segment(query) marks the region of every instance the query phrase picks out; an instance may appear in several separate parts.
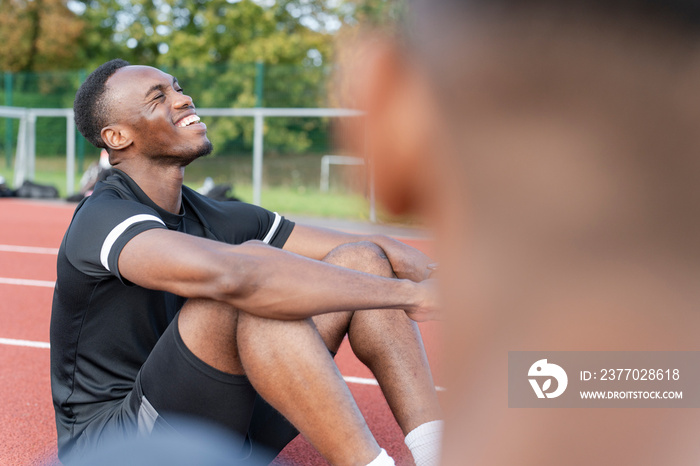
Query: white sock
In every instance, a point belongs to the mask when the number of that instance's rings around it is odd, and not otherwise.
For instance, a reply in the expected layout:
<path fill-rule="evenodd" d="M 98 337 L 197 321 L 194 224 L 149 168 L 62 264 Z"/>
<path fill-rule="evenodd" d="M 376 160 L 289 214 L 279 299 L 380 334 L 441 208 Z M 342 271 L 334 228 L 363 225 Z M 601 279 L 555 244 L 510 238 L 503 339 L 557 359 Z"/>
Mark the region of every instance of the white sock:
<path fill-rule="evenodd" d="M 411 452 L 417 466 L 435 466 L 439 464 L 440 456 L 443 427 L 443 421 L 438 420 L 422 424 L 409 432 L 405 439 L 405 443 Z"/>
<path fill-rule="evenodd" d="M 370 462 L 367 466 L 394 466 L 395 464 L 394 460 L 387 454 L 386 450 L 382 448 L 380 453 L 374 460 Z"/>

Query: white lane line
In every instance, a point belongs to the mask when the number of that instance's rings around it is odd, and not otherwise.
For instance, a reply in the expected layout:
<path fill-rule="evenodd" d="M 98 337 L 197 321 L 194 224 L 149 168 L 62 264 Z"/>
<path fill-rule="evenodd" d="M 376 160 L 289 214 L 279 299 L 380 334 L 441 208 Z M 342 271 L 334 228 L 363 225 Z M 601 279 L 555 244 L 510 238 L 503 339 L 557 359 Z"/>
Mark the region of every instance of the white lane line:
<path fill-rule="evenodd" d="M 16 346 L 32 347 L 41 348 L 46 348 L 46 349 L 50 348 L 50 344 L 46 342 L 42 342 L 25 340 L 12 339 L 4 338 L 0 338 L 0 344 Z"/>
<path fill-rule="evenodd" d="M 344 380 L 349 383 L 353 383 L 365 385 L 373 385 L 378 386 L 378 383 L 376 379 L 361 378 L 357 377 L 349 376 L 343 376 Z"/>
<path fill-rule="evenodd" d="M 0 344 L 16 346 L 32 347 L 49 349 L 51 345 L 47 342 L 43 342 L 24 340 L 0 338 Z M 347 383 L 351 383 L 365 385 L 371 385 L 378 386 L 377 380 L 368 378 L 363 378 L 351 376 L 343 376 L 343 378 Z M 436 391 L 443 391 L 446 389 L 436 385 Z"/>
<path fill-rule="evenodd" d="M 36 247 L 26 246 L 8 245 L 0 244 L 0 252 L 6 252 L 29 253 L 34 254 L 57 255 L 58 253 L 58 248 L 52 248 Z"/>
<path fill-rule="evenodd" d="M 379 385 L 377 380 L 372 378 L 363 378 L 351 376 L 343 376 L 343 379 L 348 383 L 352 383 L 366 385 L 372 385 L 377 386 Z M 445 387 L 435 386 L 436 391 L 445 391 Z"/>
<path fill-rule="evenodd" d="M 15 285 L 29 286 L 42 287 L 47 287 L 52 288 L 56 285 L 54 281 L 33 280 L 27 279 L 22 279 L 8 278 L 0 277 L 0 284 Z"/>

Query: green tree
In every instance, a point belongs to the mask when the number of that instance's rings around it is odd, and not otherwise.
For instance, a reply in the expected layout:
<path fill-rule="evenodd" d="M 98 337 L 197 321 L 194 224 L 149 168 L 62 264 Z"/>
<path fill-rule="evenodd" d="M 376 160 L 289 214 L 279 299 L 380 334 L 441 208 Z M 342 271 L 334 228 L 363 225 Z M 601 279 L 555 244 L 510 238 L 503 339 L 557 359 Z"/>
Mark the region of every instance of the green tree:
<path fill-rule="evenodd" d="M 331 18 L 331 10 L 318 3 L 311 8 L 299 1 L 277 2 L 273 7 L 265 7 L 249 0 L 231 4 L 224 0 L 211 0 L 199 11 L 174 4 L 172 11 L 198 11 L 193 15 L 180 17 L 182 28 L 172 32 L 167 53 L 162 54 L 157 62 L 174 72 L 196 69 L 205 65 L 209 67 L 206 85 L 192 93 L 200 106 L 252 107 L 258 104 L 270 107 L 306 107 L 323 106 L 325 98 L 325 83 L 333 42 L 333 35 L 325 30 L 324 18 Z M 312 135 L 320 133 L 327 123 L 321 120 L 275 118 L 266 120 L 266 147 L 283 151 L 303 152 L 312 145 Z M 248 146 L 252 143 L 253 123 L 251 119 L 219 119 L 210 124 L 213 143 L 221 151 L 230 151 L 237 142 Z M 315 29 L 305 26 L 302 21 L 315 24 Z M 188 86 L 189 78 L 180 80 Z M 179 0 L 183 3 L 193 0 Z"/>
<path fill-rule="evenodd" d="M 289 107 L 311 107 L 324 105 L 325 99 L 325 86 L 333 43 L 333 28 L 338 26 L 337 8 L 322 1 L 292 0 L 268 2 L 221 0 L 87 0 L 81 3 L 82 17 L 87 25 L 81 41 L 91 68 L 110 58 L 120 57 L 135 63 L 159 66 L 176 75 L 200 107 L 252 107 L 257 105 Z M 314 133 L 319 134 L 326 121 L 276 118 L 266 120 L 266 147 L 286 151 L 302 152 L 311 146 Z M 210 134 L 218 152 L 230 152 L 237 146 L 249 146 L 252 142 L 252 119 L 219 119 L 210 122 Z"/>
<path fill-rule="evenodd" d="M 85 24 L 82 19 L 68 8 L 66 0 L 0 0 L 0 70 L 16 72 L 21 71 L 36 71 L 62 69 L 74 69 L 82 64 L 82 55 L 75 46 L 84 29 Z"/>
<path fill-rule="evenodd" d="M 107 60 L 119 57 L 134 63 L 158 66 L 176 75 L 199 107 L 318 107 L 327 105 L 326 90 L 336 33 L 361 21 L 381 22 L 393 16 L 397 0 L 99 0 L 0 0 L 0 71 L 66 69 L 92 69 Z M 266 148 L 284 151 L 300 152 L 312 149 L 315 141 L 324 146 L 328 122 L 320 119 L 268 118 L 265 127 Z M 212 139 L 218 153 L 228 153 L 250 148 L 252 143 L 253 119 L 219 118 L 208 122 Z M 69 86 L 59 106 L 69 105 L 79 80 L 77 76 L 43 79 L 23 88 L 26 98 L 16 94 L 15 104 L 32 105 L 30 97 L 38 97 L 45 106 L 48 97 Z M 29 83 L 35 76 L 24 75 L 16 79 L 15 88 L 22 79 Z"/>

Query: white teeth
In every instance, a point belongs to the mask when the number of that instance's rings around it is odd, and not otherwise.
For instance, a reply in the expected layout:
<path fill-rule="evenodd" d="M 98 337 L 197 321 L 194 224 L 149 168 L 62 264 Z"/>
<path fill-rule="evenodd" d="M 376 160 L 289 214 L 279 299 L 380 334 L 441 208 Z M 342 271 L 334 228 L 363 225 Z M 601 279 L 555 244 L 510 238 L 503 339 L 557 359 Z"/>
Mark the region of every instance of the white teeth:
<path fill-rule="evenodd" d="M 184 118 L 180 120 L 177 124 L 178 127 L 184 127 L 194 123 L 200 122 L 200 118 L 196 115 L 191 115 L 189 116 Z"/>

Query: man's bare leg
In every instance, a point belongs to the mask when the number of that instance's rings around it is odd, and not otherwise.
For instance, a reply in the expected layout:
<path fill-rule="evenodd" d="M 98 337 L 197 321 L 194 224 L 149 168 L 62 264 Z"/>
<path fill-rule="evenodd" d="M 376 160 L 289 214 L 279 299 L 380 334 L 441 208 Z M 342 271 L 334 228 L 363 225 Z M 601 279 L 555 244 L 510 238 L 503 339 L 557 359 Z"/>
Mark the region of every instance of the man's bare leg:
<path fill-rule="evenodd" d="M 341 465 L 365 465 L 377 457 L 381 451 L 368 428 L 337 368 L 311 320 L 281 321 L 261 318 L 237 311 L 227 305 L 205 300 L 191 300 L 180 313 L 179 329 L 184 342 L 194 354 L 208 364 L 222 371 L 234 374 L 245 373 L 257 392 L 298 428 L 330 463 Z"/>
<path fill-rule="evenodd" d="M 354 353 L 373 372 L 396 419 L 404 434 L 427 422 L 441 419 L 442 415 L 420 333 L 415 322 L 408 318 L 403 310 L 371 310 L 342 313 L 324 314 L 313 318 L 320 334 L 331 351 L 336 353 L 346 333 Z M 386 277 L 394 277 L 393 270 L 382 249 L 373 243 L 362 242 L 343 245 L 330 252 L 324 262 Z"/>
<path fill-rule="evenodd" d="M 333 313 L 314 317 L 313 321 L 279 321 L 260 318 L 235 311 L 226 305 L 204 300 L 190 300 L 195 306 L 187 306 L 180 314 L 179 328 L 184 342 L 192 352 L 205 362 L 222 371 L 237 374 L 246 374 L 261 395 L 292 422 L 332 464 L 366 464 L 375 458 L 380 450 L 325 347 L 336 353 L 346 333 L 357 357 L 371 369 L 378 381 L 399 425 L 405 434 L 424 423 L 442 418 L 440 409 L 419 331 L 415 323 L 401 310 L 385 310 Z M 381 276 L 393 276 L 393 271 L 382 250 L 372 243 L 352 243 L 333 250 L 323 261 Z"/>

